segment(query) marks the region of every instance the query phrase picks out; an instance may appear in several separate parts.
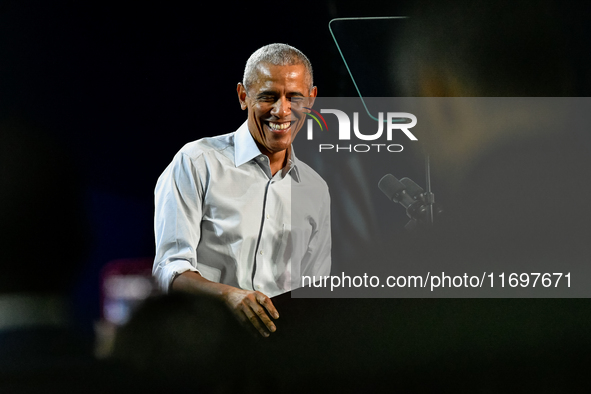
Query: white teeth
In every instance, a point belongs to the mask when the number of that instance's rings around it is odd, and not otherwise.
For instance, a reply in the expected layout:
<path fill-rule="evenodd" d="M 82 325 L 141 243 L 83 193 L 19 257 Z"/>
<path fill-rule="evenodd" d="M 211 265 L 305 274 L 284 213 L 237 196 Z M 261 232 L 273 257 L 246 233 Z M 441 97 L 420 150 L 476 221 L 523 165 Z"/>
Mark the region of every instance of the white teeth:
<path fill-rule="evenodd" d="M 282 130 L 287 129 L 290 125 L 290 123 L 289 122 L 285 123 L 277 123 L 269 122 L 269 127 L 275 130 Z"/>

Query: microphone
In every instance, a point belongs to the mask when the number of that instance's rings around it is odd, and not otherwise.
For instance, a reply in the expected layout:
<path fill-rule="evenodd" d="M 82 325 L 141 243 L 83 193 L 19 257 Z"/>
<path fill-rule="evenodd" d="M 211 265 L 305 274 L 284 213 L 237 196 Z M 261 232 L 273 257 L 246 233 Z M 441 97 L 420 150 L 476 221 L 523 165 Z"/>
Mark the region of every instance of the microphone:
<path fill-rule="evenodd" d="M 406 188 L 406 192 L 412 197 L 416 199 L 424 193 L 424 189 L 420 187 L 420 186 L 410 179 L 405 177 L 405 178 L 400 179 L 400 181 Z"/>
<path fill-rule="evenodd" d="M 423 190 L 418 185 L 408 178 L 404 178 L 399 180 L 391 174 L 387 174 L 379 181 L 378 186 L 383 193 L 391 200 L 396 203 L 400 203 L 403 207 L 408 209 L 409 207 L 417 202 L 420 195 Z"/>
<path fill-rule="evenodd" d="M 409 178 L 403 178 L 399 180 L 391 174 L 387 174 L 379 181 L 378 186 L 383 193 L 391 200 L 402 205 L 406 210 L 407 216 L 411 219 L 423 223 L 427 223 L 427 210 L 429 205 L 433 203 L 432 198 L 428 198 L 427 193 L 417 184 Z"/>

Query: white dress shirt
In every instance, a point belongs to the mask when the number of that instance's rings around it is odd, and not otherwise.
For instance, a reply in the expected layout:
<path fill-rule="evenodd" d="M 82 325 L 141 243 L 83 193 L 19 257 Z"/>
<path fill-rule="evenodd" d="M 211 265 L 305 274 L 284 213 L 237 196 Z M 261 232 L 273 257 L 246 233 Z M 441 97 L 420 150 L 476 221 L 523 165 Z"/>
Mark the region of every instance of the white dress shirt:
<path fill-rule="evenodd" d="M 167 291 L 176 276 L 188 270 L 199 272 L 205 279 L 245 289 L 257 290 L 271 297 L 301 286 L 301 275 L 329 275 L 331 262 L 330 199 L 326 183 L 315 171 L 295 157 L 292 150 L 288 165 L 273 176 L 268 158 L 260 152 L 245 122 L 235 133 L 201 139 L 187 144 L 180 150 L 158 180 L 155 191 L 155 229 L 156 251 L 153 273 L 162 290 Z"/>

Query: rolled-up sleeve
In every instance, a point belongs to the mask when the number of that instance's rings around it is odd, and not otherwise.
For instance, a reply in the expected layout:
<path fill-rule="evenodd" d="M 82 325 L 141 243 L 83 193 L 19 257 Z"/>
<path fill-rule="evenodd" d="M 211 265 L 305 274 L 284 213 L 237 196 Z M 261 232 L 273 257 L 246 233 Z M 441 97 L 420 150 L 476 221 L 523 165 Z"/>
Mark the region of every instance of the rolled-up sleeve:
<path fill-rule="evenodd" d="M 155 214 L 154 221 L 156 253 L 153 269 L 153 275 L 159 286 L 164 292 L 168 292 L 173 281 L 176 276 L 186 271 L 194 271 L 199 272 L 196 267 L 197 263 L 196 249 L 199 243 L 202 213 L 203 187 L 197 171 L 191 158 L 185 153 L 179 152 L 157 181 L 155 192 Z"/>

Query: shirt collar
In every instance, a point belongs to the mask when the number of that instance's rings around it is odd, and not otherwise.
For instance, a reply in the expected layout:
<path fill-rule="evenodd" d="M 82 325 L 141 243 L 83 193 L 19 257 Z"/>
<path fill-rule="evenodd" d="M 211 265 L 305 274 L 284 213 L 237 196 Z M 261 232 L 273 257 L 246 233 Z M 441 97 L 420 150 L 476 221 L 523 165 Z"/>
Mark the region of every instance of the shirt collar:
<path fill-rule="evenodd" d="M 291 174 L 293 179 L 299 183 L 301 178 L 300 177 L 298 168 L 298 164 L 299 162 L 295 155 L 293 147 L 293 145 L 291 145 L 288 154 L 288 161 L 286 166 L 283 170 L 285 171 L 284 175 L 290 170 L 291 170 Z"/>
<path fill-rule="evenodd" d="M 247 120 L 238 129 L 235 134 L 235 166 L 238 167 L 251 160 L 261 155 L 261 153 L 248 129 Z"/>
<path fill-rule="evenodd" d="M 235 134 L 235 166 L 238 167 L 261 155 L 262 155 L 257 145 L 248 128 L 247 121 L 245 121 L 238 129 Z M 284 169 L 285 173 L 292 169 L 292 177 L 298 182 L 300 182 L 300 178 L 297 166 L 298 160 L 293 151 L 293 146 L 291 146 L 288 153 L 288 161 L 287 165 Z"/>

